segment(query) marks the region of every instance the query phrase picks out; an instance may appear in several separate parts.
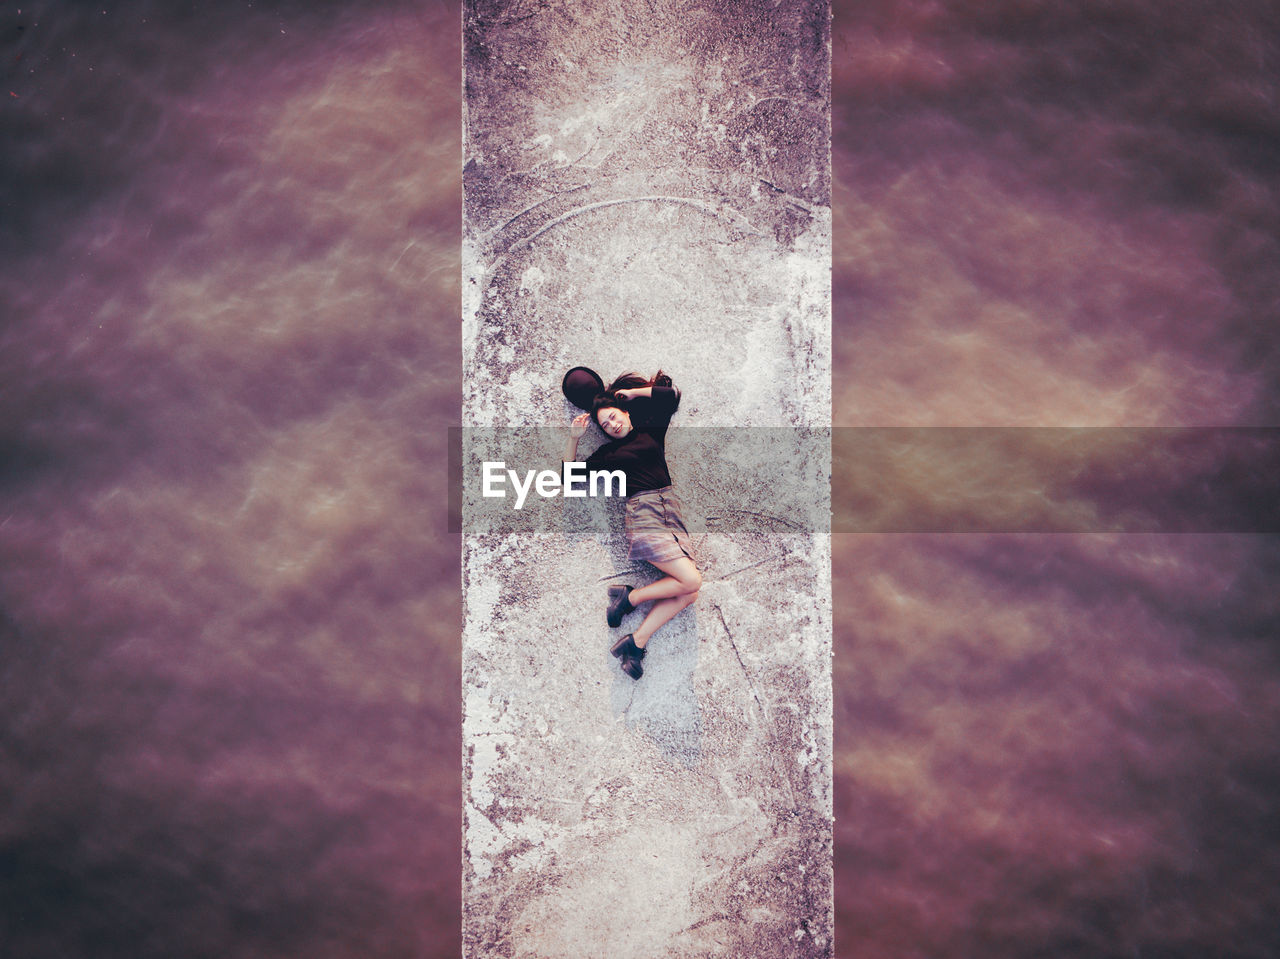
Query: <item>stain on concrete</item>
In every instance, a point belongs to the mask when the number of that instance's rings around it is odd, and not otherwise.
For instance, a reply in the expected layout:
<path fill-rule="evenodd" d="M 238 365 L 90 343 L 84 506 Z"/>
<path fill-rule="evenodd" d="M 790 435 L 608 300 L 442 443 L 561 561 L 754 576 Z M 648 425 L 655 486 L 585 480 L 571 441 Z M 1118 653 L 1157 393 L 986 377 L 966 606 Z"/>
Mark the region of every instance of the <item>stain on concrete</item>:
<path fill-rule="evenodd" d="M 829 10 L 814 2 L 636 3 L 473 0 L 465 10 L 464 418 L 469 427 L 567 427 L 571 411 L 558 389 L 564 369 L 583 363 L 610 377 L 625 370 L 668 371 L 685 393 L 668 453 L 674 480 L 703 513 L 732 510 L 719 483 L 676 438 L 684 427 L 822 427 L 830 421 L 830 311 Z M 645 581 L 657 571 L 626 562 L 618 503 L 589 502 L 564 506 L 558 528 L 510 531 L 464 525 L 465 952 L 471 957 L 832 956 L 831 836 L 830 543 L 825 534 L 796 529 L 783 514 L 747 525 L 710 523 L 694 540 L 705 582 L 699 600 L 655 635 L 638 684 L 623 675 L 606 650 L 640 615 L 609 631 L 603 617 L 606 584 Z M 558 467 L 559 449 L 544 441 L 547 468 Z"/>

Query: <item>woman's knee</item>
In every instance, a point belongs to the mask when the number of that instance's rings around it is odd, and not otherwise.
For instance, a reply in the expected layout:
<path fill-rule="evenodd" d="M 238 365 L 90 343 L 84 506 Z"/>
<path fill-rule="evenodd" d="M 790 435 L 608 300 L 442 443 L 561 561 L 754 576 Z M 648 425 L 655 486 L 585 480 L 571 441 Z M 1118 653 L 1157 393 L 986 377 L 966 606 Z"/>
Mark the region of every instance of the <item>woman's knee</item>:
<path fill-rule="evenodd" d="M 685 594 L 684 599 L 686 606 L 694 604 L 697 600 L 699 596 L 699 591 L 695 589 L 695 590 L 689 593 Z"/>
<path fill-rule="evenodd" d="M 702 584 L 702 579 L 699 571 L 695 567 L 690 574 L 681 579 L 681 583 L 684 588 L 684 592 L 688 594 L 697 594 Z"/>

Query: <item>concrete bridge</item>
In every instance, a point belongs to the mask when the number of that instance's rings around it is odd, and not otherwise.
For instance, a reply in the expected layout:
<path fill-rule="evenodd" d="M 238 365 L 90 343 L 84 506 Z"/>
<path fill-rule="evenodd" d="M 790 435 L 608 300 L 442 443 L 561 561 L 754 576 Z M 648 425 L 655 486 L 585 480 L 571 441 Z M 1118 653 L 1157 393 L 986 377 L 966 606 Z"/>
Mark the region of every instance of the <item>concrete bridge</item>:
<path fill-rule="evenodd" d="M 468 957 L 832 956 L 831 856 L 830 539 L 823 525 L 830 454 L 813 436 L 830 423 L 830 316 L 829 9 L 824 1 L 470 2 L 465 13 L 464 432 L 464 945 Z M 507 525 L 471 496 L 481 479 L 473 464 L 492 448 L 516 449 L 520 469 L 556 467 L 572 410 L 558 389 L 563 371 L 581 363 L 610 378 L 625 370 L 669 372 L 685 396 L 667 443 L 672 477 L 685 502 L 704 584 L 699 600 L 654 636 L 639 683 L 623 675 L 607 649 L 618 632 L 603 622 L 607 584 L 646 581 L 657 571 L 628 566 L 618 503 L 541 501 L 535 522 Z M 799 479 L 811 502 L 809 518 L 779 505 L 780 484 Z M 604 438 L 593 426 L 580 452 Z"/>

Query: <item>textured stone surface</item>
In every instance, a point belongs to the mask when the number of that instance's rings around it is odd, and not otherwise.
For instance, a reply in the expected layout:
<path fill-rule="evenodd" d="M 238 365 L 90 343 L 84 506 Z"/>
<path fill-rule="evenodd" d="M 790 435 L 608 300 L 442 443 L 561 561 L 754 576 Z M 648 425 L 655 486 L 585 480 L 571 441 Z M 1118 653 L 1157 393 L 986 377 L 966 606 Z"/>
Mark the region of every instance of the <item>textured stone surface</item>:
<path fill-rule="evenodd" d="M 667 370 L 685 393 L 668 445 L 672 476 L 691 510 L 724 516 L 744 508 L 680 438 L 683 427 L 827 426 L 830 413 L 829 13 L 824 3 L 478 3 L 467 8 L 464 266 L 464 424 L 475 427 L 567 425 L 571 410 L 558 390 L 564 369 L 584 363 L 610 378 L 625 370 Z M 618 504 L 591 502 L 565 509 L 559 530 L 516 533 L 464 525 L 464 733 L 466 801 L 464 941 L 469 957 L 824 956 L 832 954 L 831 850 L 830 541 L 753 502 L 752 523 L 699 523 L 694 540 L 704 585 L 699 602 L 656 633 L 639 684 L 624 676 L 606 650 L 613 637 L 638 625 L 639 613 L 611 632 L 602 621 L 607 583 L 647 581 L 656 571 L 627 564 Z M 561 434 L 535 443 L 522 469 L 558 467 Z M 777 469 L 827 470 L 825 462 L 775 463 Z M 584 456 L 602 436 L 593 428 L 580 448 Z"/>

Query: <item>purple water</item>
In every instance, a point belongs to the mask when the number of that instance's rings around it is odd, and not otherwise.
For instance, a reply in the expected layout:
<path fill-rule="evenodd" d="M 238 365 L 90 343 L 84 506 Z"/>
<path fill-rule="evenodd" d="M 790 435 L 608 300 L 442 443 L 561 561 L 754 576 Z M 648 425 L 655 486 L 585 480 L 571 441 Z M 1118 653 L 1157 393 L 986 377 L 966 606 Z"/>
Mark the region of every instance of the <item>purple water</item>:
<path fill-rule="evenodd" d="M 458 538 L 447 533 L 445 446 L 458 417 L 459 28 L 453 3 L 44 4 L 0 8 L 0 254 L 0 947 L 10 956 L 440 957 L 459 954 Z M 835 19 L 835 421 L 841 425 L 1276 425 L 1280 215 L 1276 192 L 1280 15 L 1268 4 L 985 2 L 842 4 Z M 836 537 L 837 917 L 841 956 L 1275 956 L 1280 675 L 1275 643 L 1280 550 L 1274 537 L 1239 535 L 846 535 Z M 928 489 L 952 464 L 915 461 L 903 488 Z"/>

